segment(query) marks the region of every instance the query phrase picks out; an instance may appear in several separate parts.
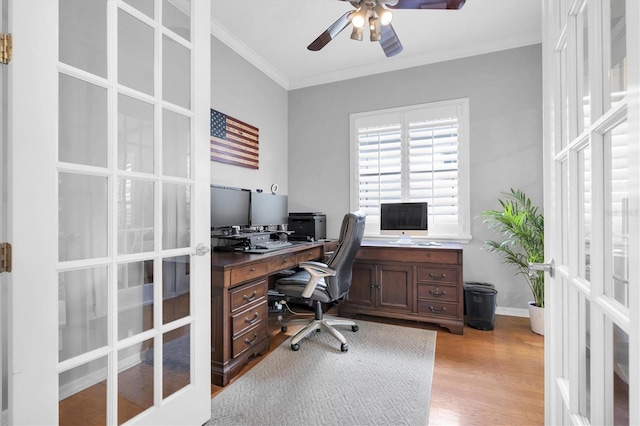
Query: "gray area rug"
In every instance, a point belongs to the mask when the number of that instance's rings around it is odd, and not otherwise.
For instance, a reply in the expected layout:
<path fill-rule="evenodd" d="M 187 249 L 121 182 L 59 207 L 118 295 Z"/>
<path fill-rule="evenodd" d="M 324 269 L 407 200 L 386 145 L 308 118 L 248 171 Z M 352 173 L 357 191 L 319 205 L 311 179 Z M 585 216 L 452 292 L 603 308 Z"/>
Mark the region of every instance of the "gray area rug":
<path fill-rule="evenodd" d="M 300 350 L 295 352 L 290 349 L 290 338 L 274 350 L 244 375 L 221 391 L 211 400 L 212 416 L 208 425 L 427 425 L 428 421 L 436 339 L 435 331 L 362 321 L 358 321 L 359 331 L 354 333 L 348 328 L 343 329 L 349 348 L 348 352 L 340 353 L 340 343 L 324 331 L 302 340 Z M 298 330 L 298 326 L 289 328 L 294 332 Z"/>

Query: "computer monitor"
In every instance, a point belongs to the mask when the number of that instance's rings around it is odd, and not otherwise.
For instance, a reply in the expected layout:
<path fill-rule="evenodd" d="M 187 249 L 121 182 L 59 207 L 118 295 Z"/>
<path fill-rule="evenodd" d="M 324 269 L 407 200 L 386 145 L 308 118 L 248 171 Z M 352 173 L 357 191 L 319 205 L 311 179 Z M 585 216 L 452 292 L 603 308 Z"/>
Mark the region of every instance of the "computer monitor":
<path fill-rule="evenodd" d="M 234 226 L 247 227 L 250 223 L 250 197 L 251 191 L 247 189 L 236 188 L 211 185 L 210 189 L 211 217 L 211 228 L 226 228 Z"/>
<path fill-rule="evenodd" d="M 250 223 L 251 226 L 266 226 L 287 224 L 288 220 L 288 196 L 268 193 L 251 192 Z"/>
<path fill-rule="evenodd" d="M 380 205 L 380 231 L 381 235 L 396 235 L 400 237 L 396 243 L 405 244 L 412 244 L 411 236 L 428 236 L 428 206 L 427 202 L 401 202 L 399 203 L 385 203 Z"/>

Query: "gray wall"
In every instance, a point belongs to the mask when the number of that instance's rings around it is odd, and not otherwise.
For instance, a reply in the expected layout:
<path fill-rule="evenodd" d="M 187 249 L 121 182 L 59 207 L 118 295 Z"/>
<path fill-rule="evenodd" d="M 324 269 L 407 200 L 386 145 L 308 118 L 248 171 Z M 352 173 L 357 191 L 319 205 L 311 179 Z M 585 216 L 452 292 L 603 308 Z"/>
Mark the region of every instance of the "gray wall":
<path fill-rule="evenodd" d="M 268 191 L 273 183 L 278 183 L 280 194 L 288 194 L 287 166 L 288 162 L 287 136 L 288 110 L 288 94 L 286 90 L 214 37 L 211 37 L 211 108 L 259 128 L 259 169 L 257 170 L 211 161 L 211 183 L 253 189 L 261 188 Z"/>
<path fill-rule="evenodd" d="M 538 205 L 542 205 L 543 180 L 542 171 L 542 78 L 541 45 L 525 47 L 302 89 L 289 91 L 289 146 L 288 153 L 289 203 L 291 211 L 324 211 L 327 215 L 328 237 L 337 237 L 341 218 L 349 208 L 349 114 L 354 113 L 465 97 L 469 97 L 470 105 L 471 226 L 472 241 L 464 247 L 464 280 L 494 283 L 498 292 L 499 312 L 511 312 L 509 308 L 524 309 L 532 298 L 523 278 L 513 276 L 513 270 L 501 263 L 501 259 L 480 249 L 484 240 L 496 238 L 477 217 L 481 211 L 500 207 L 497 200 L 501 192 L 513 187 L 524 190 Z"/>

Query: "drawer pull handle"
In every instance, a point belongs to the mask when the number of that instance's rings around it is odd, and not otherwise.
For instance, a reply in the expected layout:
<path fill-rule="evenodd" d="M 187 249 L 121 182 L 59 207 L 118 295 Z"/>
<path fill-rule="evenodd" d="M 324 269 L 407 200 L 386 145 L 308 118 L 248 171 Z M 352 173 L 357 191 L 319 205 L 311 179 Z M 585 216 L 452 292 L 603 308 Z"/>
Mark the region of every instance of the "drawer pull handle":
<path fill-rule="evenodd" d="M 444 274 L 444 273 L 439 276 L 436 276 L 432 273 L 430 273 L 428 274 L 431 279 L 440 280 L 441 280 L 446 278 L 446 274 Z"/>
<path fill-rule="evenodd" d="M 429 307 L 429 308 L 431 312 L 436 313 L 442 313 L 446 312 L 446 307 L 440 308 L 442 309 L 437 309 L 432 306 Z"/>
<path fill-rule="evenodd" d="M 251 302 L 255 300 L 257 296 L 257 292 L 258 291 L 254 290 L 252 296 L 243 295 L 243 299 L 247 301 L 247 302 Z"/>
<path fill-rule="evenodd" d="M 446 289 L 445 291 L 441 291 L 439 286 L 435 286 L 435 291 L 431 290 L 429 290 L 429 293 L 433 296 L 439 297 L 442 296 L 446 296 Z"/>
<path fill-rule="evenodd" d="M 258 334 L 256 333 L 254 333 L 254 339 L 252 340 L 247 339 L 249 338 L 245 338 L 244 343 L 248 345 L 252 345 L 257 342 L 258 338 Z"/>
<path fill-rule="evenodd" d="M 249 270 L 252 272 L 255 272 L 256 268 L 255 270 L 255 267 L 253 267 Z"/>
<path fill-rule="evenodd" d="M 259 315 L 257 311 L 256 313 L 255 311 L 253 319 L 251 319 L 247 317 L 245 317 L 244 321 L 249 324 L 251 324 L 255 323 L 258 319 Z"/>

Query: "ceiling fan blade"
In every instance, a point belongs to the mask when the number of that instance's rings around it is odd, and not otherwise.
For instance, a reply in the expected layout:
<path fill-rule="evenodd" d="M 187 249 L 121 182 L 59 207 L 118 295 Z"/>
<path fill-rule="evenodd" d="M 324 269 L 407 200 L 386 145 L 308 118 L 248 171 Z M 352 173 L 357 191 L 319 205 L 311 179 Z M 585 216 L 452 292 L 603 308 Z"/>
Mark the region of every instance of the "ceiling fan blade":
<path fill-rule="evenodd" d="M 391 9 L 450 9 L 457 10 L 462 8 L 466 0 L 391 0 L 385 3 L 386 6 Z"/>
<path fill-rule="evenodd" d="M 349 11 L 342 16 L 314 40 L 307 48 L 312 51 L 318 51 L 321 49 L 337 36 L 342 30 L 348 26 L 351 20 L 351 15 L 356 11 Z"/>
<path fill-rule="evenodd" d="M 381 26 L 380 32 L 381 38 L 379 42 L 384 52 L 387 57 L 391 57 L 396 55 L 403 51 L 403 47 L 397 36 L 397 35 L 391 24 Z"/>

